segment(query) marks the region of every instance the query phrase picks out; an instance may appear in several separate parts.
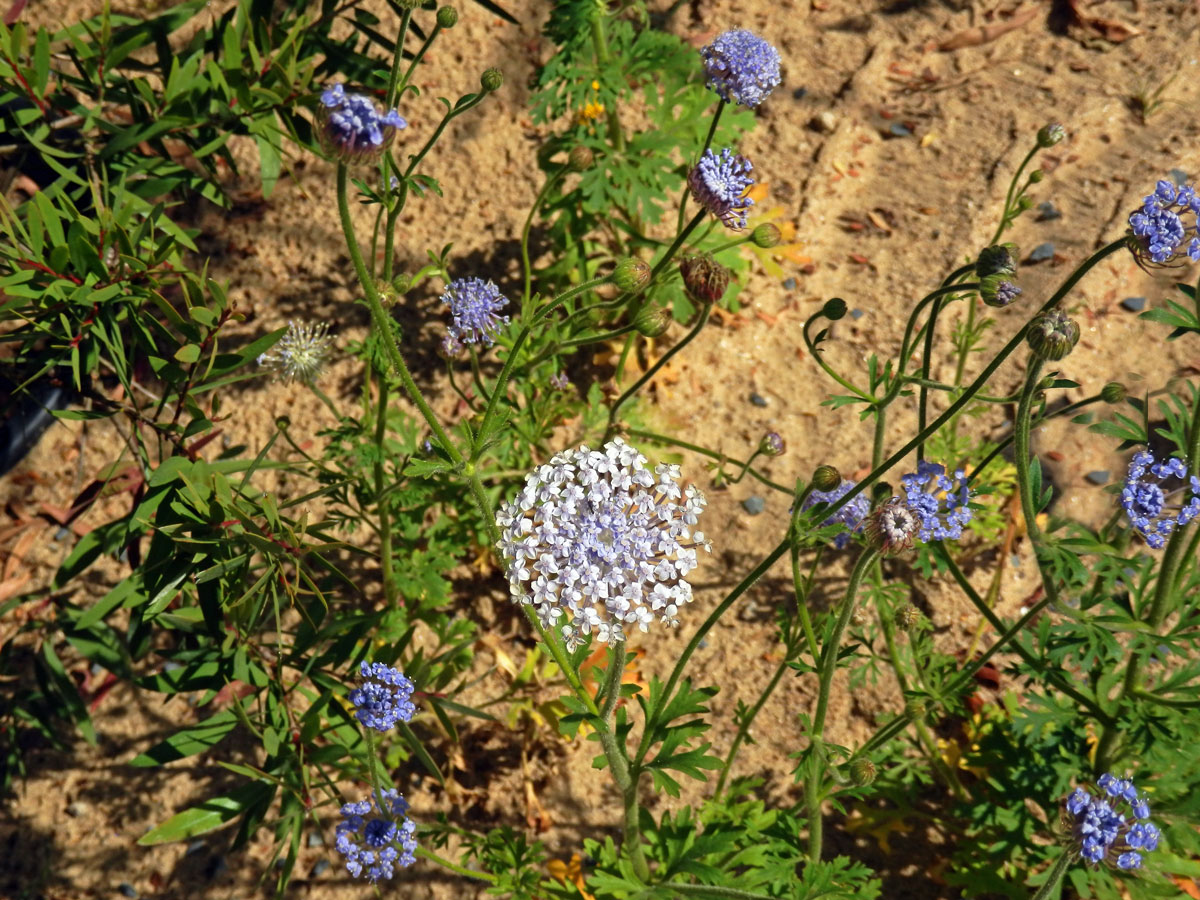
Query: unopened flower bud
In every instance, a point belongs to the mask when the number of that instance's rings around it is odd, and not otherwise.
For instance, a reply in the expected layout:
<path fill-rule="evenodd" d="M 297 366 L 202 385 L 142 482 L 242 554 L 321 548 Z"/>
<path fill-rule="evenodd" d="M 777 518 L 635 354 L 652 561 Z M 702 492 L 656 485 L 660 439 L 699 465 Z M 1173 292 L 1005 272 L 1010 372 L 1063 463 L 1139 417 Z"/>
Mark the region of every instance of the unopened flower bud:
<path fill-rule="evenodd" d="M 484 91 L 489 92 L 493 92 L 499 89 L 503 85 L 504 77 L 502 71 L 497 68 L 493 67 L 486 70 L 481 77 L 481 84 Z"/>
<path fill-rule="evenodd" d="M 1027 341 L 1033 352 L 1043 359 L 1054 361 L 1061 360 L 1070 353 L 1078 341 L 1080 334 L 1079 326 L 1060 309 L 1056 308 L 1037 316 L 1031 321 L 1027 334 Z"/>
<path fill-rule="evenodd" d="M 842 319 L 846 314 L 848 310 L 848 306 L 844 300 L 840 298 L 832 298 L 823 305 L 822 312 L 823 316 L 831 321 L 836 321 Z"/>
<path fill-rule="evenodd" d="M 911 630 L 922 619 L 922 614 L 918 608 L 910 603 L 905 603 L 895 611 L 893 620 L 896 626 L 906 632 Z"/>
<path fill-rule="evenodd" d="M 1029 176 L 1029 180 L 1031 184 L 1037 184 L 1043 181 L 1044 176 L 1043 170 L 1038 169 L 1031 172 Z"/>
<path fill-rule="evenodd" d="M 618 261 L 611 275 L 612 280 L 623 292 L 636 293 L 641 291 L 649 284 L 651 276 L 651 267 L 644 261 L 634 257 L 624 257 Z"/>
<path fill-rule="evenodd" d="M 659 337 L 666 332 L 673 318 L 670 310 L 664 306 L 646 302 L 636 313 L 634 317 L 634 325 L 639 334 L 651 338 Z"/>
<path fill-rule="evenodd" d="M 452 6 L 444 6 L 437 10 L 436 19 L 437 25 L 444 29 L 451 29 L 458 23 L 458 14 L 456 9 Z"/>
<path fill-rule="evenodd" d="M 914 721 L 923 719 L 928 711 L 927 705 L 923 699 L 917 698 L 910 698 L 905 705 L 905 714 Z"/>
<path fill-rule="evenodd" d="M 730 278 L 730 271 L 708 255 L 686 257 L 678 262 L 685 287 L 692 298 L 706 305 L 718 302 L 724 294 Z"/>
<path fill-rule="evenodd" d="M 1110 382 L 1105 384 L 1101 391 L 1101 397 L 1104 402 L 1108 404 L 1116 404 L 1121 402 L 1127 397 L 1127 389 L 1121 382 Z"/>
<path fill-rule="evenodd" d="M 592 150 L 586 146 L 578 145 L 571 150 L 568 156 L 568 168 L 574 172 L 583 172 L 592 167 L 594 163 L 594 155 Z"/>
<path fill-rule="evenodd" d="M 768 432 L 761 438 L 758 449 L 760 453 L 767 456 L 776 457 L 783 455 L 785 451 L 785 443 L 782 437 L 776 432 Z"/>
<path fill-rule="evenodd" d="M 278 430 L 285 431 L 290 427 L 291 423 L 290 416 L 282 415 L 275 419 L 275 425 Z"/>
<path fill-rule="evenodd" d="M 412 283 L 412 277 L 406 273 L 400 273 L 393 278 L 392 287 L 397 295 L 402 295 L 406 293 L 411 289 Z"/>
<path fill-rule="evenodd" d="M 1006 277 L 999 275 L 990 275 L 980 281 L 980 297 L 986 305 L 995 308 L 1004 308 L 1009 305 L 1022 293 L 1022 289 Z"/>
<path fill-rule="evenodd" d="M 1023 212 L 1029 210 L 1033 205 L 1033 200 L 1029 196 L 1023 195 L 1018 198 L 1016 205 L 1017 209 Z"/>
<path fill-rule="evenodd" d="M 1052 147 L 1062 141 L 1066 136 L 1065 128 L 1061 124 L 1055 123 L 1044 125 L 1037 133 L 1037 143 L 1039 147 L 1044 148 Z"/>
<path fill-rule="evenodd" d="M 876 767 L 868 757 L 856 757 L 849 762 L 850 779 L 853 784 L 861 787 L 871 784 L 876 776 Z"/>
<path fill-rule="evenodd" d="M 835 490 L 841 483 L 841 476 L 837 469 L 832 466 L 826 465 L 822 465 L 815 469 L 812 478 L 812 489 L 826 492 Z"/>
<path fill-rule="evenodd" d="M 975 272 L 977 277 L 981 279 L 994 275 L 1009 277 L 1016 275 L 1019 257 L 1019 250 L 1017 244 L 1010 242 L 987 247 L 980 251 L 975 264 Z"/>
<path fill-rule="evenodd" d="M 771 248 L 777 246 L 781 240 L 781 234 L 780 229 L 775 225 L 770 223 L 766 223 L 755 227 L 751 234 L 752 243 L 761 248 Z"/>

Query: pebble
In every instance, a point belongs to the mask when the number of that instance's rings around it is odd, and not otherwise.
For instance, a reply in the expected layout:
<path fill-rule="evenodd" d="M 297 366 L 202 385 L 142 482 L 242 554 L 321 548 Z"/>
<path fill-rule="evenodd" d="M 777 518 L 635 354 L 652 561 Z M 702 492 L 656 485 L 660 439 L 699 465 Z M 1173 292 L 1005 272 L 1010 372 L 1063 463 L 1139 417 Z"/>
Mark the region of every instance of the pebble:
<path fill-rule="evenodd" d="M 205 841 L 200 838 L 189 843 L 186 850 L 185 855 L 191 856 L 204 851 L 206 846 Z"/>
<path fill-rule="evenodd" d="M 1037 221 L 1048 221 L 1061 218 L 1062 214 L 1051 201 L 1046 201 L 1037 205 L 1038 212 Z"/>
<path fill-rule="evenodd" d="M 906 126 L 901 123 L 894 122 L 889 125 L 889 132 L 892 136 L 899 137 L 903 137 L 912 136 L 912 131 Z"/>
<path fill-rule="evenodd" d="M 705 649 L 708 647 L 708 643 L 707 639 L 701 639 L 697 645 L 699 649 Z"/>
<path fill-rule="evenodd" d="M 750 392 L 749 399 L 752 404 L 758 407 L 767 407 L 769 402 L 768 400 L 755 392 Z"/>
<path fill-rule="evenodd" d="M 1085 475 L 1086 480 L 1096 485 L 1105 485 L 1110 479 L 1110 472 L 1107 470 L 1094 470 Z"/>
<path fill-rule="evenodd" d="M 318 832 L 311 832 L 307 838 L 307 847 L 318 847 L 324 845 L 323 836 Z"/>
<path fill-rule="evenodd" d="M 1121 306 L 1128 311 L 1133 312 L 1139 312 L 1144 309 L 1146 302 L 1146 298 L 1141 296 L 1134 296 L 1125 298 L 1121 302 Z"/>
<path fill-rule="evenodd" d="M 765 509 L 765 500 L 758 496 L 751 496 L 742 502 L 742 506 L 749 515 L 756 516 L 762 513 Z"/>
<path fill-rule="evenodd" d="M 1169 174 L 1171 178 L 1177 186 L 1183 186 L 1189 181 L 1188 176 L 1186 172 L 1177 168 L 1169 170 Z"/>
<path fill-rule="evenodd" d="M 861 318 L 865 314 L 863 310 L 856 308 L 851 310 L 849 314 L 851 318 L 856 320 Z"/>
<path fill-rule="evenodd" d="M 126 882 L 122 882 L 117 889 L 122 895 L 133 900 L 139 897 L 138 891 L 130 884 Z"/>
<path fill-rule="evenodd" d="M 797 285 L 796 278 L 790 277 L 784 280 L 783 285 L 785 289 L 790 291 L 795 289 Z"/>
<path fill-rule="evenodd" d="M 807 94 L 809 90 L 805 87 L 798 87 L 793 91 L 792 95 L 794 99 L 798 100 L 802 100 Z"/>
<path fill-rule="evenodd" d="M 322 858 L 314 864 L 311 870 L 311 877 L 318 877 L 326 872 L 330 867 L 329 859 Z"/>
<path fill-rule="evenodd" d="M 70 535 L 70 530 L 64 527 L 60 527 L 55 533 L 53 537 L 54 541 L 59 541 L 66 540 Z"/>
<path fill-rule="evenodd" d="M 837 122 L 837 118 L 835 114 L 828 109 L 817 114 L 812 121 L 812 125 L 819 131 L 828 134 L 833 132 L 836 128 Z"/>
<path fill-rule="evenodd" d="M 90 805 L 84 801 L 76 800 L 68 804 L 66 811 L 71 817 L 79 818 L 87 815 L 90 811 Z"/>
<path fill-rule="evenodd" d="M 1039 262 L 1052 259 L 1055 251 L 1054 244 L 1050 242 L 1046 242 L 1035 247 L 1029 256 L 1029 262 Z"/>

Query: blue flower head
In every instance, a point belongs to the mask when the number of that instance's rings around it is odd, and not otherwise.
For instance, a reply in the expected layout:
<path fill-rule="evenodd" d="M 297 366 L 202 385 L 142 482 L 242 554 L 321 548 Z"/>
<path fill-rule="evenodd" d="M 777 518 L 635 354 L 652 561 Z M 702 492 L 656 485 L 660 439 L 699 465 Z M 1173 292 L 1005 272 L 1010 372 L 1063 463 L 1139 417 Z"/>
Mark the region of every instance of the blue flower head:
<path fill-rule="evenodd" d="M 343 85 L 339 82 L 321 93 L 321 103 L 328 111 L 322 133 L 323 143 L 330 153 L 347 163 L 368 161 L 382 151 L 396 131 L 407 127 L 407 121 L 394 109 L 381 113 L 369 97 L 359 94 L 347 94 Z"/>
<path fill-rule="evenodd" d="M 834 544 L 837 549 L 844 549 L 851 540 L 851 535 L 862 531 L 864 521 L 870 510 L 870 503 L 865 493 L 860 493 L 853 498 L 842 508 L 821 523 L 822 527 L 840 523 L 848 529 L 834 537 Z M 802 504 L 802 510 L 809 509 L 818 503 L 832 504 L 842 499 L 858 483 L 850 480 L 842 480 L 839 486 L 830 491 L 813 490 Z"/>
<path fill-rule="evenodd" d="M 1184 461 L 1176 456 L 1158 464 L 1151 452 L 1141 451 L 1133 455 L 1121 495 L 1121 504 L 1136 531 L 1141 534 L 1152 549 L 1161 549 L 1175 528 L 1185 526 L 1200 514 L 1200 479 L 1194 474 L 1190 474 Z M 1188 499 L 1182 503 L 1170 503 L 1176 495 L 1186 495 Z M 1176 487 L 1164 489 L 1163 483 L 1175 482 Z"/>
<path fill-rule="evenodd" d="M 1144 853 L 1152 852 L 1158 845 L 1161 835 L 1157 827 L 1147 821 L 1150 813 L 1149 803 L 1139 793 L 1130 780 L 1104 773 L 1097 781 L 1100 796 L 1079 786 L 1063 803 L 1063 824 L 1070 832 L 1072 849 L 1093 866 L 1105 861 L 1123 870 L 1137 869 L 1142 865 Z"/>
<path fill-rule="evenodd" d="M 413 682 L 396 669 L 379 662 L 369 664 L 363 660 L 360 669 L 363 685 L 349 692 L 349 700 L 356 708 L 356 715 L 361 724 L 380 732 L 388 731 L 399 721 L 407 722 L 411 720 L 416 710 L 411 698 L 415 688 Z"/>
<path fill-rule="evenodd" d="M 1157 184 L 1154 192 L 1144 198 L 1143 205 L 1129 216 L 1130 246 L 1140 264 L 1170 265 L 1181 261 L 1185 255 L 1193 261 L 1200 261 L 1200 194 L 1190 185 L 1177 187 L 1171 181 L 1161 180 Z"/>
<path fill-rule="evenodd" d="M 408 867 L 415 863 L 416 837 L 416 826 L 407 816 L 408 804 L 393 788 L 369 799 L 344 805 L 341 809 L 342 820 L 336 828 L 336 848 L 346 859 L 346 868 L 354 878 L 365 876 L 372 883 L 393 878 L 395 866 Z"/>
<path fill-rule="evenodd" d="M 747 226 L 747 210 L 755 202 L 745 194 L 756 181 L 750 174 L 753 168 L 749 160 L 725 147 L 718 156 L 709 148 L 689 173 L 688 184 L 694 199 L 704 208 L 718 218 L 730 229 L 741 230 Z"/>
<path fill-rule="evenodd" d="M 489 346 L 494 343 L 494 337 L 502 325 L 509 322 L 509 316 L 499 316 L 497 312 L 509 303 L 492 281 L 473 277 L 451 281 L 440 300 L 450 307 L 453 323 L 448 330 L 455 341 L 465 344 L 483 343 Z"/>
<path fill-rule="evenodd" d="M 769 42 L 744 29 L 734 29 L 723 33 L 701 50 L 706 77 L 706 86 L 717 93 L 723 100 L 751 108 L 757 107 L 780 82 L 780 57 L 777 51 Z"/>
<path fill-rule="evenodd" d="M 963 528 L 973 517 L 968 505 L 970 494 L 964 470 L 956 470 L 951 479 L 943 465 L 923 460 L 918 462 L 917 472 L 903 476 L 901 481 L 905 494 L 905 504 L 917 514 L 919 522 L 917 539 L 922 542 L 944 539 L 957 539 L 961 537 Z"/>

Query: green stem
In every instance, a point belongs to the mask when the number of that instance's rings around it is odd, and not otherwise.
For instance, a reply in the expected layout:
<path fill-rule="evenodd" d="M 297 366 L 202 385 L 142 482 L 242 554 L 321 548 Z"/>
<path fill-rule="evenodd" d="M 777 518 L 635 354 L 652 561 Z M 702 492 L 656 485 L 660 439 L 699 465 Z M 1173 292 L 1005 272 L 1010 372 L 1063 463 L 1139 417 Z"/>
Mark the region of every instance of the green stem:
<path fill-rule="evenodd" d="M 498 876 L 491 873 L 469 869 L 443 857 L 419 844 L 414 854 L 419 858 L 424 858 L 450 871 L 465 877 L 486 881 L 495 884 L 498 880 Z"/>
<path fill-rule="evenodd" d="M 444 451 L 454 463 L 461 464 L 463 459 L 417 386 L 395 342 L 389 318 L 383 307 L 374 283 L 364 262 L 354 229 L 347 198 L 347 167 L 345 163 L 339 163 L 337 171 L 337 199 L 340 219 L 347 248 L 368 305 L 374 325 L 381 339 L 393 367 L 396 371 L 407 394 L 428 424 Z"/>
<path fill-rule="evenodd" d="M 705 303 L 697 322 L 691 331 L 665 353 L 628 389 L 617 399 L 609 411 L 606 439 L 614 432 L 618 414 L 621 406 L 631 398 L 665 366 L 667 362 L 687 346 L 690 342 L 696 338 L 707 323 L 713 305 Z"/>
<path fill-rule="evenodd" d="M 384 495 L 384 461 L 386 457 L 385 448 L 389 384 L 386 374 L 379 372 L 378 377 L 378 397 L 376 405 L 375 452 L 376 457 L 373 467 L 375 496 L 379 523 L 378 530 L 380 538 L 380 559 L 385 596 L 389 609 L 395 609 L 397 604 L 397 594 L 393 571 L 392 542 L 389 513 Z"/>
<path fill-rule="evenodd" d="M 719 452 L 666 435 L 660 434 L 643 429 L 631 428 L 628 432 L 631 437 L 637 437 L 654 442 L 683 448 L 720 462 L 727 462 L 735 466 L 745 465 L 749 467 L 749 461 L 744 464 L 737 460 L 729 458 Z M 786 494 L 793 494 L 792 490 L 779 483 L 769 479 L 752 467 L 747 469 L 749 474 L 768 487 Z"/>
<path fill-rule="evenodd" d="M 1043 561 L 1045 540 L 1036 521 L 1037 507 L 1032 492 L 1032 484 L 1029 472 L 1031 457 L 1031 416 L 1033 404 L 1044 362 L 1035 354 L 1030 354 L 1026 378 L 1017 410 L 1014 425 L 1014 459 L 1020 500 L 1027 533 L 1032 546 L 1046 594 L 1052 604 L 1059 601 L 1058 586 L 1052 571 L 1048 571 Z"/>
<path fill-rule="evenodd" d="M 590 25 L 592 41 L 598 68 L 603 69 L 610 65 L 611 59 L 605 28 L 604 19 L 607 13 L 598 8 L 592 16 Z M 625 141 L 616 108 L 606 108 L 606 118 L 610 142 L 615 151 L 622 152 L 625 148 Z"/>
<path fill-rule="evenodd" d="M 603 699 L 603 705 L 601 709 L 601 716 L 607 723 L 611 722 L 619 698 L 623 675 L 626 664 L 627 653 L 625 641 L 613 641 L 610 647 L 609 666 L 601 695 Z"/>
<path fill-rule="evenodd" d="M 823 823 L 821 807 L 821 796 L 825 772 L 825 758 L 822 744 L 829 699 L 833 678 L 839 662 L 841 641 L 854 609 L 859 588 L 865 574 L 878 555 L 878 551 L 867 547 L 860 555 L 850 576 L 842 606 L 830 637 L 824 646 L 818 663 L 819 683 L 817 702 L 810 732 L 812 764 L 805 782 L 805 791 L 809 830 L 809 857 L 813 864 L 821 860 L 823 840 Z"/>
<path fill-rule="evenodd" d="M 414 56 L 398 88 L 398 92 L 402 92 L 409 83 L 416 68 L 434 41 L 440 33 L 442 29 L 441 25 L 435 21 L 435 26 Z M 411 14 L 408 10 L 406 14 Z"/>
<path fill-rule="evenodd" d="M 523 318 L 526 314 L 526 308 L 531 299 L 532 279 L 532 267 L 529 255 L 529 238 L 534 217 L 541 206 L 550 190 L 567 170 L 568 166 L 564 165 L 549 175 L 535 199 L 529 211 L 523 227 L 520 243 L 523 277 L 523 291 L 521 301 L 521 313 Z"/>
<path fill-rule="evenodd" d="M 1069 850 L 1063 852 L 1055 863 L 1046 881 L 1033 897 L 1032 900 L 1049 900 L 1059 895 L 1061 881 L 1073 859 L 1073 855 Z"/>
<path fill-rule="evenodd" d="M 699 897 L 710 897 L 723 898 L 723 900 L 770 900 L 769 895 L 761 894 L 730 887 L 712 885 L 690 884 L 670 882 L 662 886 L 672 892 Z"/>
<path fill-rule="evenodd" d="M 1039 147 L 1036 143 L 1025 156 L 1010 182 L 1000 222 L 989 244 L 994 246 L 1010 223 L 1010 213 L 1012 209 L 1012 203 L 1017 184 L 1024 170 L 1038 151 Z"/>
<path fill-rule="evenodd" d="M 387 110 L 395 107 L 400 89 L 399 78 L 399 71 L 402 60 L 403 47 L 412 15 L 412 9 L 405 9 L 401 17 L 400 29 L 395 42 L 392 65 L 389 76 L 389 83 L 385 106 Z"/>
<path fill-rule="evenodd" d="M 726 104 L 725 100 L 720 99 L 711 123 L 703 147 L 698 155 L 697 160 L 708 150 L 714 137 L 721 116 Z M 687 201 L 690 194 L 690 187 L 685 185 L 679 206 L 676 229 L 677 233 L 682 230 L 686 211 Z M 725 248 L 719 248 L 715 253 Z"/>

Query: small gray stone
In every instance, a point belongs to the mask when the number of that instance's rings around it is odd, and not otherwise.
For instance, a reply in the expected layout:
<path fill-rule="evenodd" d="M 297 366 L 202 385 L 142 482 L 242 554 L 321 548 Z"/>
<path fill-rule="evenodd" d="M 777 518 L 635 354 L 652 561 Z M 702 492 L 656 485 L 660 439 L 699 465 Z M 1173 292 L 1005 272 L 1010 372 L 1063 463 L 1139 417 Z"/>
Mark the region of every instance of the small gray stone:
<path fill-rule="evenodd" d="M 837 118 L 835 114 L 828 109 L 817 114 L 812 121 L 812 125 L 817 131 L 828 134 L 832 133 L 836 129 L 837 123 Z"/>
<path fill-rule="evenodd" d="M 1176 186 L 1184 186 L 1189 180 L 1187 173 L 1179 168 L 1174 168 L 1169 171 L 1169 174 Z"/>
<path fill-rule="evenodd" d="M 307 847 L 319 847 L 324 845 L 323 836 L 318 832 L 310 832 L 307 838 Z"/>
<path fill-rule="evenodd" d="M 758 496 L 751 496 L 742 502 L 742 506 L 749 515 L 755 516 L 761 514 L 765 509 L 765 500 Z"/>
<path fill-rule="evenodd" d="M 1085 475 L 1086 480 L 1096 485 L 1102 485 L 1107 484 L 1110 479 L 1110 472 L 1107 470 L 1094 470 Z"/>
<path fill-rule="evenodd" d="M 798 87 L 793 91 L 792 95 L 794 99 L 798 100 L 802 100 L 807 94 L 809 90 L 805 87 Z"/>
<path fill-rule="evenodd" d="M 1061 218 L 1062 214 L 1051 201 L 1046 201 L 1037 205 L 1038 212 L 1037 221 L 1048 221 Z"/>
<path fill-rule="evenodd" d="M 1035 247 L 1029 256 L 1029 262 L 1039 262 L 1051 259 L 1053 258 L 1055 250 L 1054 244 L 1050 242 L 1046 242 Z"/>
<path fill-rule="evenodd" d="M 850 310 L 850 318 L 857 320 L 863 317 L 864 313 L 865 314 L 863 310 L 857 308 Z"/>
<path fill-rule="evenodd" d="M 1139 296 L 1125 297 L 1121 302 L 1121 306 L 1128 311 L 1133 312 L 1139 312 L 1143 310 L 1146 304 L 1146 298 Z"/>
<path fill-rule="evenodd" d="M 888 131 L 891 135 L 897 137 L 905 137 L 912 136 L 912 131 L 906 126 L 898 122 L 894 122 L 890 124 Z"/>
<path fill-rule="evenodd" d="M 701 639 L 697 645 L 699 649 L 707 649 L 708 645 L 707 639 Z"/>
<path fill-rule="evenodd" d="M 794 290 L 797 285 L 796 278 L 790 277 L 785 279 L 783 283 L 785 290 Z"/>
<path fill-rule="evenodd" d="M 311 870 L 311 877 L 318 877 L 326 872 L 330 867 L 329 859 L 321 858 L 313 866 Z"/>
<path fill-rule="evenodd" d="M 130 884 L 126 882 L 122 882 L 117 889 L 122 895 L 133 900 L 139 897 L 138 891 Z"/>
<path fill-rule="evenodd" d="M 89 813 L 91 808 L 89 804 L 80 800 L 70 802 L 66 809 L 68 815 L 77 818 L 83 817 Z"/>
<path fill-rule="evenodd" d="M 750 402 L 754 405 L 761 408 L 769 406 L 769 401 L 765 398 L 755 392 L 751 392 L 749 396 Z"/>
<path fill-rule="evenodd" d="M 70 530 L 64 527 L 60 527 L 55 533 L 52 540 L 59 541 L 66 540 L 70 535 Z"/>

